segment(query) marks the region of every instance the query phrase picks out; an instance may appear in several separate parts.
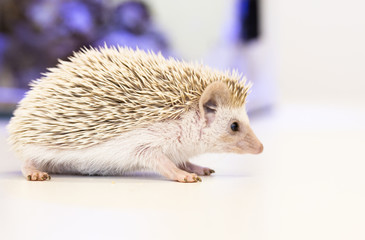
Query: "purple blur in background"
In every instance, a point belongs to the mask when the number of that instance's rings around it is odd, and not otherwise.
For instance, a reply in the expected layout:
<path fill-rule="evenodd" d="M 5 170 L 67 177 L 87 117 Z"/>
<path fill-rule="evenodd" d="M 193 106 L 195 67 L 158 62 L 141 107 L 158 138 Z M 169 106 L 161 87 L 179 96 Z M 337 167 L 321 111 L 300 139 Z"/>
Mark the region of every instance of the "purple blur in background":
<path fill-rule="evenodd" d="M 55 0 L 51 1 L 41 0 L 28 0 L 16 1 L 6 0 L 1 2 L 0 49 L 1 56 L 0 60 L 1 78 L 7 80 L 0 85 L 19 88 L 27 88 L 30 80 L 38 78 L 47 68 L 55 65 L 58 59 L 64 59 L 83 46 L 115 45 L 126 46 L 148 50 L 159 51 L 168 56 L 168 44 L 163 34 L 155 30 L 153 22 L 148 6 L 140 1 L 128 1 L 112 7 L 105 1 L 93 0 L 81 1 L 75 0 L 71 1 Z"/>

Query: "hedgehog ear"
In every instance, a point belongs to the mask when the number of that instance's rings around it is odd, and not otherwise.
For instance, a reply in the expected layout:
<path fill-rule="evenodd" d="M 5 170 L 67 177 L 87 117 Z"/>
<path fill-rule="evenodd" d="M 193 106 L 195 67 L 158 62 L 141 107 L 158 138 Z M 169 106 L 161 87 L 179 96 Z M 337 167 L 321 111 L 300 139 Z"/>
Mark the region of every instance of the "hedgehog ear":
<path fill-rule="evenodd" d="M 226 84 L 225 83 L 216 81 L 218 82 L 214 82 L 207 86 L 207 87 L 204 91 L 199 101 L 199 106 L 200 114 L 204 119 L 209 126 L 213 121 L 214 121 L 216 113 L 218 107 L 224 105 L 228 103 L 229 95 L 229 90 Z"/>

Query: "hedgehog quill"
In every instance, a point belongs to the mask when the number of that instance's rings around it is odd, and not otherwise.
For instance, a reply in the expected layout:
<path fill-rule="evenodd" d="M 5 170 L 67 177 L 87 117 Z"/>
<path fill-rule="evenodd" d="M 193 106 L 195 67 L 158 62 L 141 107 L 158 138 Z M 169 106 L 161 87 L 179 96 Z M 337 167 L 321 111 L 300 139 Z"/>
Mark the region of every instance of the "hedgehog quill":
<path fill-rule="evenodd" d="M 204 153 L 221 153 L 225 152 L 258 154 L 262 152 L 263 146 L 251 129 L 245 108 L 246 99 L 251 86 L 236 73 L 216 71 L 200 64 L 189 63 L 165 58 L 160 54 L 120 47 L 83 49 L 51 69 L 40 78 L 31 83 L 31 89 L 19 104 L 8 126 L 10 144 L 23 163 L 22 173 L 30 181 L 50 180 L 50 173 L 60 173 L 94 175 L 119 175 L 135 171 L 152 171 L 158 173 L 171 180 L 182 182 L 194 182 L 201 181 L 200 176 L 214 174 L 212 169 L 195 165 L 188 160 L 192 157 Z"/>

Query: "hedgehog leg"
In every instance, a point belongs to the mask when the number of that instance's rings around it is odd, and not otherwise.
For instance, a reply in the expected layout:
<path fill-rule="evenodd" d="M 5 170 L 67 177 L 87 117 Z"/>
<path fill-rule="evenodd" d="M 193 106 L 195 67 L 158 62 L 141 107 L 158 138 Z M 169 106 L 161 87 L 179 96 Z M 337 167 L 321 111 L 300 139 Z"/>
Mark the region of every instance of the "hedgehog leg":
<path fill-rule="evenodd" d="M 31 162 L 32 161 L 25 161 L 25 162 L 22 168 L 22 172 L 25 177 L 26 177 L 28 181 L 41 181 L 50 180 L 51 178 L 49 174 L 45 172 L 43 172 L 37 169 Z"/>
<path fill-rule="evenodd" d="M 199 177 L 194 173 L 189 173 L 185 171 L 178 168 L 168 157 L 161 153 L 155 160 L 156 160 L 155 165 L 155 170 L 168 179 L 180 182 L 188 183 L 201 181 L 201 178 Z"/>
<path fill-rule="evenodd" d="M 184 165 L 180 166 L 183 167 L 181 168 L 191 173 L 195 173 L 200 176 L 208 176 L 216 172 L 212 169 L 208 168 L 199 166 L 192 163 L 188 161 Z"/>

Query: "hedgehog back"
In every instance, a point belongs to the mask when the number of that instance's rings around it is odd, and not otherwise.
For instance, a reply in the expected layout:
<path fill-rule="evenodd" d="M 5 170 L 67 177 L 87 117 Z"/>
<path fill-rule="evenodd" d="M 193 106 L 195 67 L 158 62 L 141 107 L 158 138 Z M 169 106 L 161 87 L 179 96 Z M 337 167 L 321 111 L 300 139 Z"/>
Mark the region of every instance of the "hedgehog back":
<path fill-rule="evenodd" d="M 198 64 L 182 62 L 174 59 L 166 59 L 160 54 L 148 53 L 139 50 L 135 51 L 127 48 L 104 48 L 96 49 L 90 48 L 76 53 L 66 61 L 61 61 L 55 68 L 51 68 L 43 77 L 31 83 L 31 89 L 20 103 L 9 125 L 10 141 L 13 145 L 32 144 L 37 144 L 51 147 L 77 149 L 88 147 L 118 136 L 127 131 L 146 126 L 154 122 L 172 119 L 177 119 L 184 113 L 197 106 L 199 98 L 209 83 L 216 81 L 222 81 L 226 82 L 236 99 L 233 103 L 237 105 L 243 105 L 248 91 L 248 86 L 243 82 L 239 83 L 240 78 L 236 73 L 230 74 L 216 71 Z"/>

